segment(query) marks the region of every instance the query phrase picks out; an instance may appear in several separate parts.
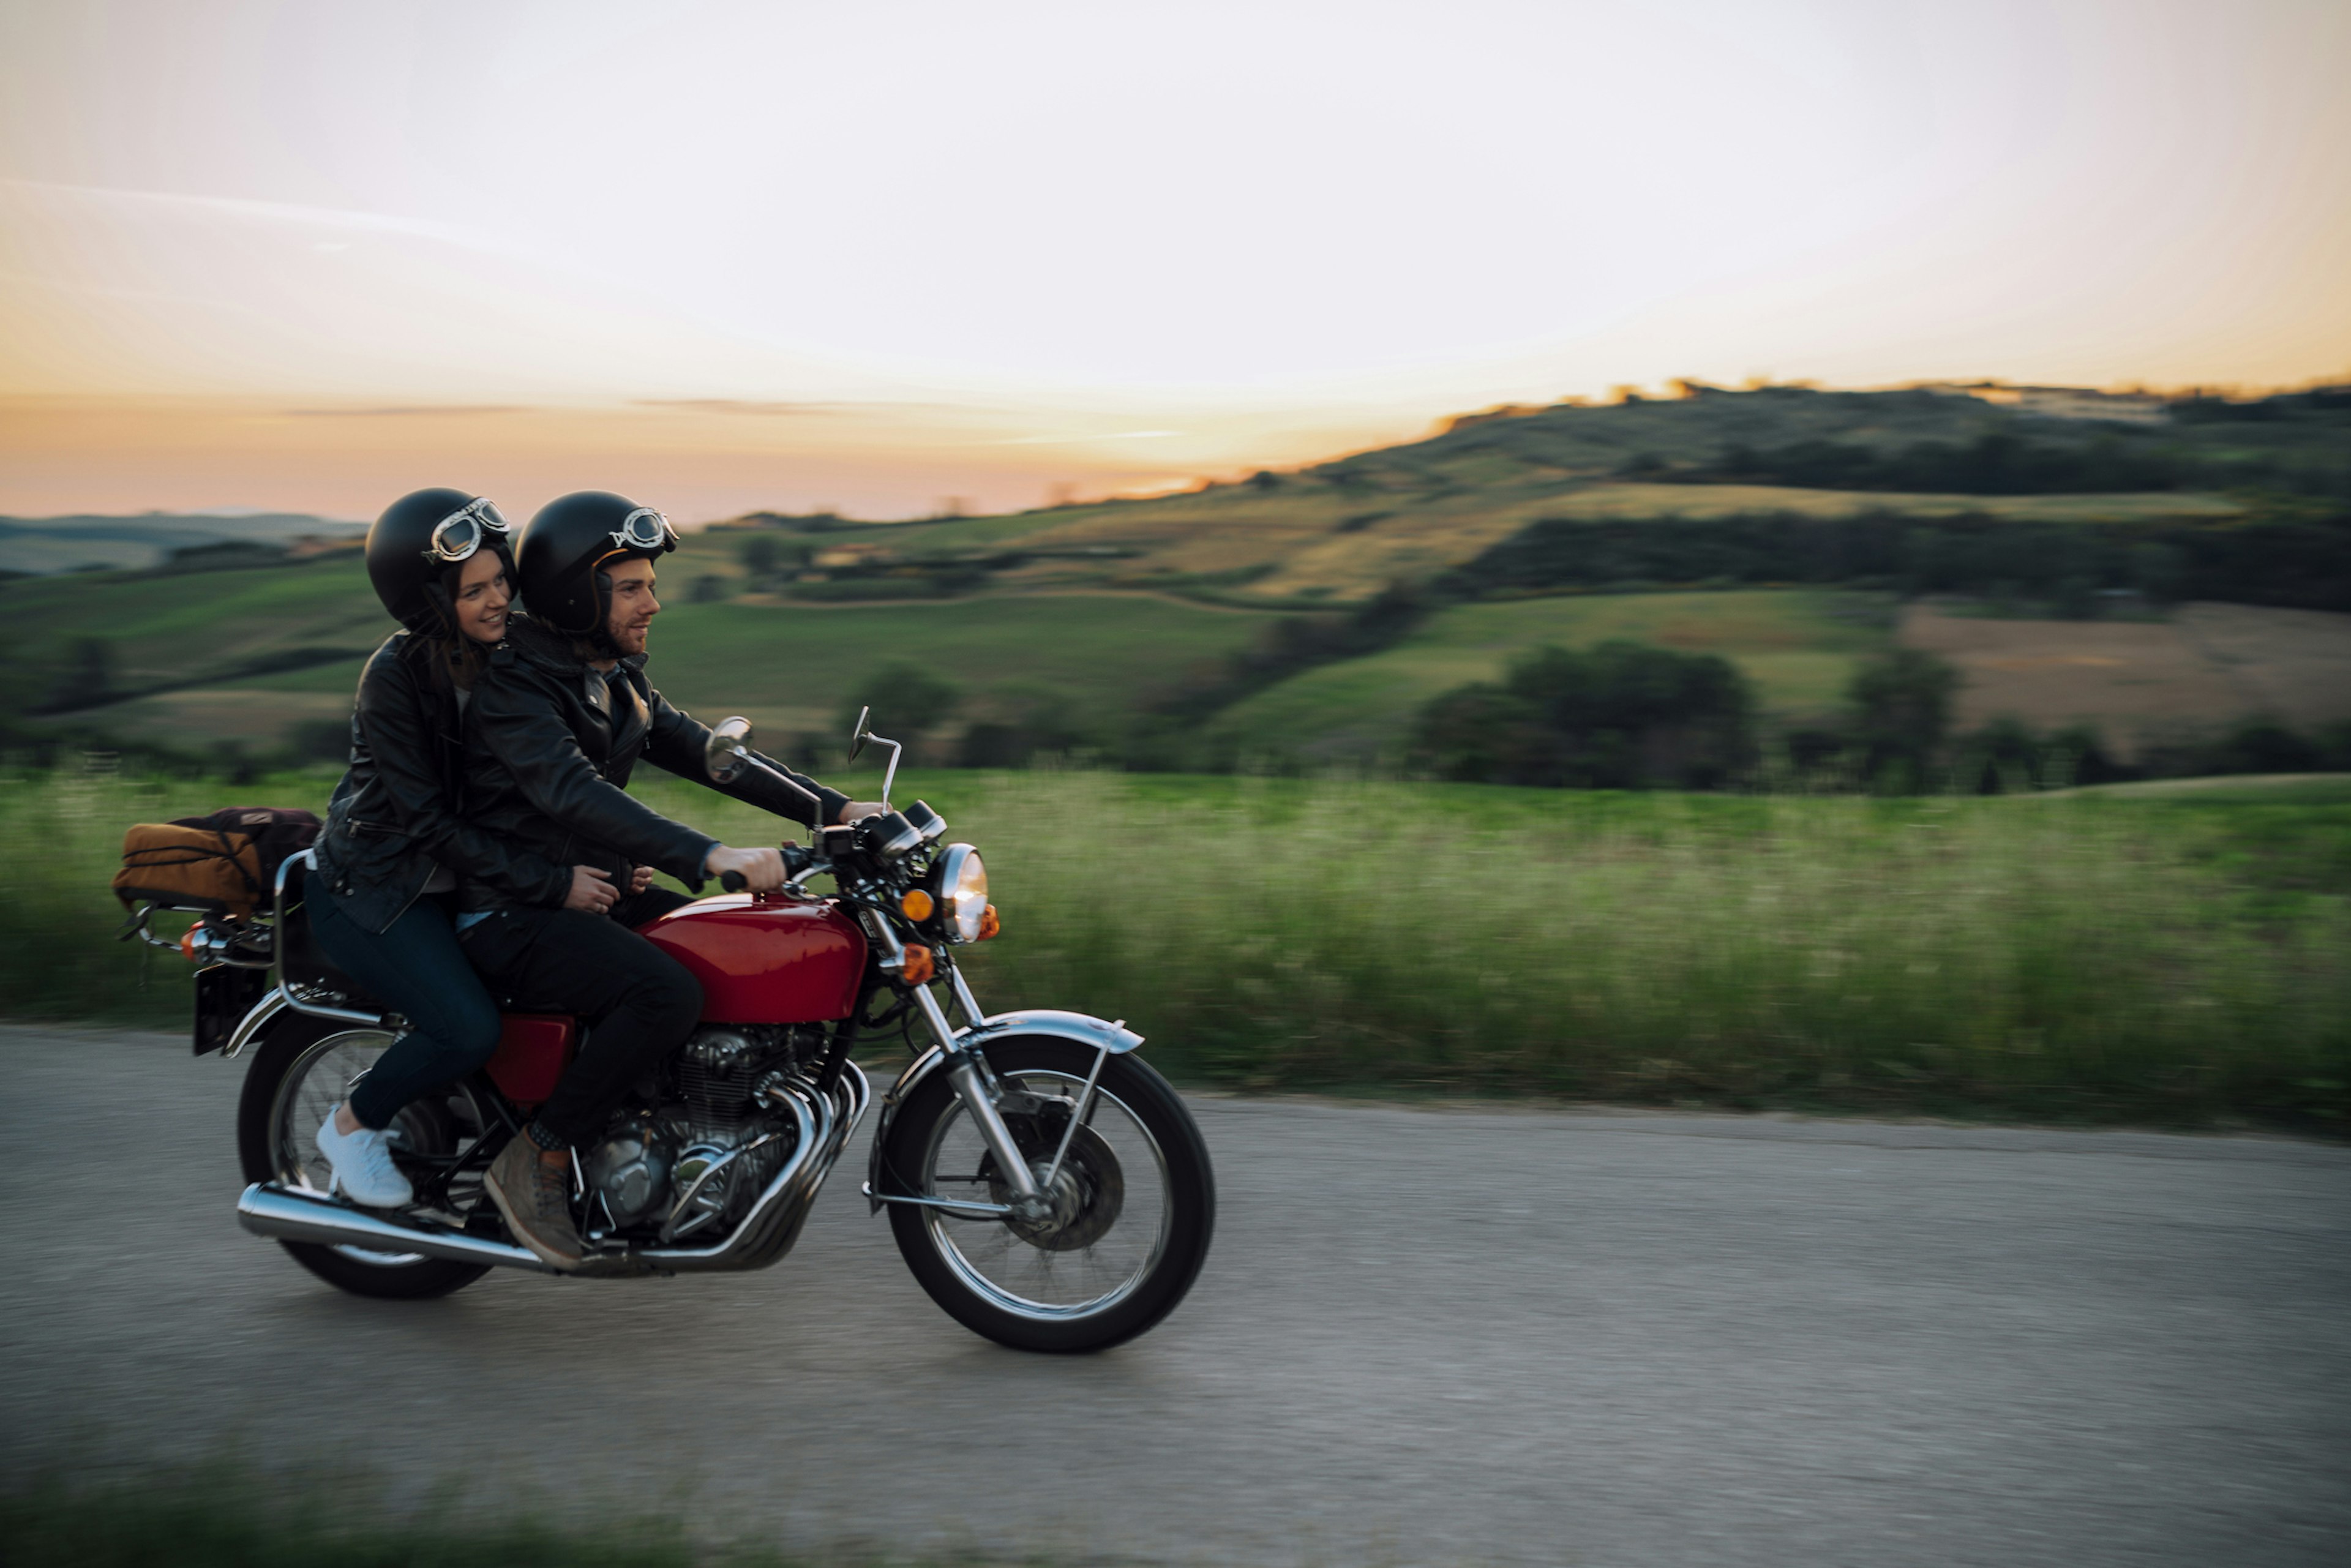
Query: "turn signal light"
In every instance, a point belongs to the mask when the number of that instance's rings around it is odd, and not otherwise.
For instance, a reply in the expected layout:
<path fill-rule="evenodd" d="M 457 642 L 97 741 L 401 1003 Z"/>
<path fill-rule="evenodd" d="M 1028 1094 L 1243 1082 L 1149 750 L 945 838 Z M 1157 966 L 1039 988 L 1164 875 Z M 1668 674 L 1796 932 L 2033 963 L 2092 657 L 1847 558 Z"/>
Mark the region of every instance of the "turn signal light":
<path fill-rule="evenodd" d="M 906 946 L 900 976 L 904 982 L 914 985 L 927 984 L 935 977 L 936 970 L 935 956 L 931 948 L 919 945 Z"/>
<path fill-rule="evenodd" d="M 979 941 L 995 937 L 1000 930 L 1000 923 L 996 906 L 992 903 L 987 906 L 982 917 L 978 936 Z"/>
<path fill-rule="evenodd" d="M 178 947 L 183 958 L 193 964 L 197 961 L 196 944 L 203 923 L 199 921 L 190 926 L 179 940 Z"/>
<path fill-rule="evenodd" d="M 921 888 L 914 888 L 906 892 L 901 901 L 902 911 L 909 920 L 919 923 L 928 920 L 935 911 L 935 902 L 931 894 Z"/>

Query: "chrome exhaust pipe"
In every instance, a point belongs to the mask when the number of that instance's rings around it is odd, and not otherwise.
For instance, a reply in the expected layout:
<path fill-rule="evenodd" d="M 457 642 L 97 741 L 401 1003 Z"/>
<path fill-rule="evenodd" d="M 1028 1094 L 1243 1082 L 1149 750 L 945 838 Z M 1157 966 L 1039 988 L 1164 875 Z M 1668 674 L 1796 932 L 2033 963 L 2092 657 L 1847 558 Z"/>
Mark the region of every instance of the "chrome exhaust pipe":
<path fill-rule="evenodd" d="M 774 1095 L 768 1103 L 793 1115 L 798 1139 L 792 1154 L 768 1183 L 736 1229 L 722 1240 L 702 1248 L 656 1247 L 636 1250 L 632 1259 L 666 1272 L 732 1271 L 767 1267 L 785 1254 L 796 1241 L 815 1197 L 869 1103 L 871 1087 L 854 1063 L 847 1063 L 841 1080 L 829 1097 L 803 1081 Z"/>
<path fill-rule="evenodd" d="M 394 1213 L 363 1210 L 316 1193 L 289 1189 L 271 1184 L 256 1184 L 246 1188 L 236 1205 L 239 1225 L 250 1233 L 277 1239 L 317 1245 L 355 1247 L 376 1252 L 417 1254 L 460 1262 L 552 1272 L 527 1249 L 420 1222 Z"/>
<path fill-rule="evenodd" d="M 796 1121 L 797 1145 L 732 1234 L 703 1248 L 651 1247 L 601 1260 L 592 1257 L 584 1273 L 727 1271 L 764 1267 L 780 1258 L 796 1242 L 814 1199 L 870 1103 L 870 1083 L 854 1063 L 849 1063 L 830 1096 L 798 1085 L 770 1101 Z M 361 1209 L 314 1192 L 259 1183 L 247 1187 L 237 1201 L 238 1222 L 249 1233 L 277 1239 L 318 1245 L 355 1247 L 376 1252 L 417 1254 L 463 1262 L 556 1273 L 527 1249 L 419 1221 L 396 1213 Z"/>

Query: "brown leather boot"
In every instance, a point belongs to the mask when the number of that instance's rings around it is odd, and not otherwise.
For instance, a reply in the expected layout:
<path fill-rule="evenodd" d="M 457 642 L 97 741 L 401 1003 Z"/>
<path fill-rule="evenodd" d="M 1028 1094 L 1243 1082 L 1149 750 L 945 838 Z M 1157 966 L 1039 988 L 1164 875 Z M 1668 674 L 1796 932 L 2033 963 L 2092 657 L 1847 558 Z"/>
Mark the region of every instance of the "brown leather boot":
<path fill-rule="evenodd" d="M 494 1159 L 486 1176 L 486 1188 L 517 1240 L 554 1270 L 571 1272 L 580 1266 L 583 1249 L 570 1213 L 571 1167 L 567 1151 L 541 1151 L 527 1134 L 515 1136 Z"/>

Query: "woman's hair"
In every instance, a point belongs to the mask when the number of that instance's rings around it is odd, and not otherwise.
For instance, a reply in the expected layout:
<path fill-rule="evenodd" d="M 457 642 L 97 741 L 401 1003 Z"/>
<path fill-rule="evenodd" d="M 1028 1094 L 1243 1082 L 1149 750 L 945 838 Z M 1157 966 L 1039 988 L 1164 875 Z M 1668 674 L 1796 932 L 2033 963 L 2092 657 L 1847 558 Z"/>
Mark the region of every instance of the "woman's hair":
<path fill-rule="evenodd" d="M 454 689 L 470 690 L 487 665 L 488 649 L 463 632 L 454 623 L 454 611 L 445 624 L 419 626 L 416 632 L 423 645 L 434 689 L 445 693 Z M 459 562 L 444 568 L 440 583 L 448 604 L 455 606 L 465 563 Z M 444 618 L 436 613 L 430 621 L 440 622 Z"/>

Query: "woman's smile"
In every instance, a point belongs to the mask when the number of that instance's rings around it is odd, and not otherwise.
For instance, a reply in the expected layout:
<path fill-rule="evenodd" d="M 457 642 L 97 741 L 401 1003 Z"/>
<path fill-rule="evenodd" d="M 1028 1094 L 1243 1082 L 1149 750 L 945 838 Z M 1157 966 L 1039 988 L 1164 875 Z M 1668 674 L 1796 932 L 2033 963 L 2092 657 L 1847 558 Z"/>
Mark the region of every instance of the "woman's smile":
<path fill-rule="evenodd" d="M 486 549 L 466 561 L 460 570 L 455 594 L 455 610 L 459 630 L 469 638 L 481 643 L 497 643 L 502 637 L 512 597 L 500 558 Z"/>

